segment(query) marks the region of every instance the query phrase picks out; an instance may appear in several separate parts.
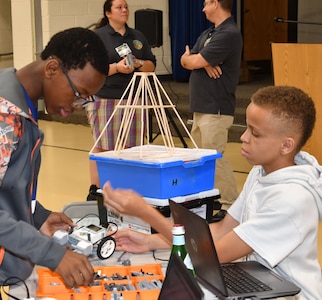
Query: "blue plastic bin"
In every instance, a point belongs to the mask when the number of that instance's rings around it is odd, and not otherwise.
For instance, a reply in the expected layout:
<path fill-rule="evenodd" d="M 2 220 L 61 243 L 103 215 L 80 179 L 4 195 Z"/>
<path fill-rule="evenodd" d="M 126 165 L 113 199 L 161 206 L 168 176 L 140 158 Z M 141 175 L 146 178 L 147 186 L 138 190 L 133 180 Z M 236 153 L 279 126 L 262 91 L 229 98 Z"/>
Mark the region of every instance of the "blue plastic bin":
<path fill-rule="evenodd" d="M 216 153 L 204 156 L 196 160 L 190 161 L 185 161 L 181 160 L 158 163 L 148 162 L 133 160 L 129 160 L 116 157 L 105 157 L 94 154 L 90 154 L 90 159 L 96 161 L 98 170 L 101 188 L 108 180 L 114 188 L 120 188 L 131 189 L 145 197 L 149 197 L 161 199 L 168 199 L 172 197 L 194 194 L 203 191 L 213 189 L 215 175 L 216 159 L 223 157 L 221 153 Z"/>

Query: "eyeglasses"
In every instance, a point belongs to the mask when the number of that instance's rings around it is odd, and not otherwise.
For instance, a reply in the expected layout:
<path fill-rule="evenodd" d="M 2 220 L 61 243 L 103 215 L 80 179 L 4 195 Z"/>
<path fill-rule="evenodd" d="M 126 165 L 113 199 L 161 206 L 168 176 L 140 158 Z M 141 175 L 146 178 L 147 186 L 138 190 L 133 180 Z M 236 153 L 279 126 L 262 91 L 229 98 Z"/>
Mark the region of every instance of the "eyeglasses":
<path fill-rule="evenodd" d="M 72 105 L 74 108 L 82 108 L 89 104 L 90 103 L 95 101 L 93 97 L 94 96 L 91 96 L 87 98 L 82 97 L 76 88 L 68 74 L 66 69 L 65 68 L 61 63 L 60 66 L 62 70 L 63 73 L 67 79 L 69 84 L 73 91 L 76 98 L 77 99 L 73 100 Z"/>
<path fill-rule="evenodd" d="M 211 1 L 204 1 L 203 3 L 204 8 L 205 7 L 209 4 L 214 2 L 214 0 L 209 0 Z"/>

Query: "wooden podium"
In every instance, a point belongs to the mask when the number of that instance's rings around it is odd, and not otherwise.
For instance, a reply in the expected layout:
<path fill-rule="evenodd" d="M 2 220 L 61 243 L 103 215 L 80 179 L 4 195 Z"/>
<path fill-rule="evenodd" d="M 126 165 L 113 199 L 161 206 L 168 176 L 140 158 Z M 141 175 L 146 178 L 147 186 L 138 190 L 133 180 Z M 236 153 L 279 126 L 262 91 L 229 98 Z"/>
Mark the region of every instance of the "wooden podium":
<path fill-rule="evenodd" d="M 294 86 L 300 88 L 313 98 L 317 112 L 315 128 L 311 137 L 304 147 L 304 149 L 316 157 L 320 164 L 322 163 L 322 139 L 321 135 L 322 125 L 322 78 L 321 74 L 322 70 L 322 44 L 302 44 L 280 43 L 272 43 L 272 54 L 274 81 L 274 85 L 281 85 Z M 320 220 L 319 225 L 319 236 L 318 249 L 320 266 L 322 267 L 322 239 L 321 235 L 322 231 L 322 223 Z"/>
<path fill-rule="evenodd" d="M 317 113 L 315 128 L 311 137 L 303 149 L 316 157 L 320 164 L 322 164 L 322 139 L 321 135 L 322 127 L 322 50 L 322 44 L 304 44 L 282 43 L 271 43 L 274 80 L 274 85 L 281 85 L 294 86 L 299 88 L 306 92 L 314 101 Z"/>

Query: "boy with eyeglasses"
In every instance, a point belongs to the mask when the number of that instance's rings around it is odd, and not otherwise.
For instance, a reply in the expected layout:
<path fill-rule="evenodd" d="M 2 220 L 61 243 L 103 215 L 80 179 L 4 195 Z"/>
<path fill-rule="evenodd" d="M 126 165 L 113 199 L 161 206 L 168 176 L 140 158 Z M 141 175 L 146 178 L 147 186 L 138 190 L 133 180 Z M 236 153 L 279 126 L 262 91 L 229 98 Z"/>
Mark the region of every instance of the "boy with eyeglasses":
<path fill-rule="evenodd" d="M 97 92 L 103 84 L 108 73 L 108 63 L 106 50 L 101 40 L 96 34 L 89 30 L 81 28 L 71 28 L 55 34 L 41 54 L 40 58 L 18 70 L 12 68 L 0 70 L 0 128 L 1 132 L 0 177 L 0 286 L 10 277 L 17 277 L 11 283 L 27 279 L 32 272 L 35 264 L 47 267 L 61 275 L 66 285 L 72 287 L 89 284 L 93 278 L 93 268 L 86 257 L 56 243 L 50 238 L 54 232 L 60 229 L 68 230 L 71 226 L 75 226 L 71 219 L 62 213 L 47 211 L 35 198 L 35 190 L 40 164 L 40 147 L 43 141 L 43 134 L 37 124 L 37 100 L 43 97 L 48 114 L 67 116 L 76 109 L 80 109 L 90 101 L 89 97 Z"/>

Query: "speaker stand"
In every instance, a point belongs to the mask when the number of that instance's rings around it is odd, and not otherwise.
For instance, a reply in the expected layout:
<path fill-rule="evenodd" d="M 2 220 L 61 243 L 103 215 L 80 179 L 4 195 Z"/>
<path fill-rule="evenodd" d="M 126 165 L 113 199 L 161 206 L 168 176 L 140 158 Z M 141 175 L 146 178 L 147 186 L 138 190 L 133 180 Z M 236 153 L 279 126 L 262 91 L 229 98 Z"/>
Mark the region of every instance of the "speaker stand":
<path fill-rule="evenodd" d="M 188 146 L 184 139 L 184 138 L 179 129 L 168 109 L 165 109 L 165 112 L 168 120 L 168 124 L 172 125 L 184 148 L 188 148 Z M 156 138 L 161 134 L 160 129 L 158 133 L 157 132 L 153 138 L 153 125 L 152 123 L 153 113 L 150 109 L 149 111 L 149 142 L 152 143 L 153 143 Z"/>

